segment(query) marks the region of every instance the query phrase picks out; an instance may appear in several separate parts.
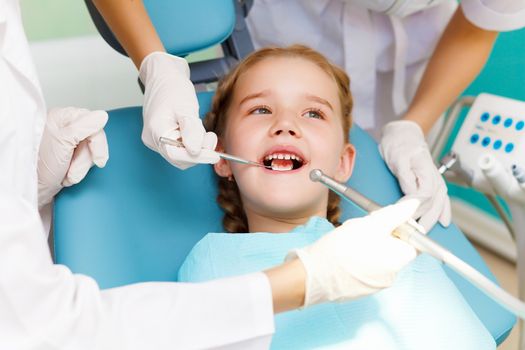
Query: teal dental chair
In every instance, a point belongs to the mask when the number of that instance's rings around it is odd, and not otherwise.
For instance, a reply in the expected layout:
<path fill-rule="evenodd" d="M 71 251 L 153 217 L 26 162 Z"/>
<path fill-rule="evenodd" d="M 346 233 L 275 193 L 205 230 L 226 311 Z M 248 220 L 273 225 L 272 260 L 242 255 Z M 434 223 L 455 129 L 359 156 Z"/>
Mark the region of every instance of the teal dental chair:
<path fill-rule="evenodd" d="M 216 182 L 211 165 L 199 165 L 185 171 L 181 171 L 167 163 L 162 157 L 144 146 L 141 140 L 142 111 L 139 106 L 110 111 L 106 130 L 111 158 L 104 169 L 94 168 L 80 184 L 63 190 L 56 198 L 54 216 L 54 247 L 56 263 L 67 265 L 72 271 L 92 276 L 103 289 L 144 281 L 175 281 L 179 267 L 194 244 L 209 232 L 222 232 L 222 213 L 216 202 Z M 239 49 L 232 41 L 231 32 L 238 36 L 244 24 L 241 5 L 233 0 L 196 0 L 192 1 L 144 1 L 168 52 L 184 55 L 222 42 L 226 56 L 220 65 L 225 68 L 251 50 L 251 43 L 247 43 L 248 49 Z M 401 195 L 397 182 L 385 165 L 378 152 L 376 143 L 359 126 L 354 126 L 349 137 L 357 149 L 357 163 L 349 184 L 382 205 L 395 202 Z M 445 267 L 448 274 L 499 345 L 506 338 L 515 323 L 515 317 L 454 272 Z M 494 281 L 494 276 L 464 235 L 453 225 L 445 229 L 438 225 L 431 231 L 430 236 Z M 201 115 L 205 114 L 209 107 L 213 93 L 205 92 L 198 95 Z M 343 203 L 343 218 L 363 215 L 359 208 L 349 203 Z M 203 72 L 199 72 L 198 81 L 210 81 Z M 185 12 L 197 17 L 188 20 Z M 90 12 L 96 11 L 88 1 Z M 246 42 L 246 35 L 241 33 L 242 41 Z M 212 76 L 221 75 L 212 69 Z"/>

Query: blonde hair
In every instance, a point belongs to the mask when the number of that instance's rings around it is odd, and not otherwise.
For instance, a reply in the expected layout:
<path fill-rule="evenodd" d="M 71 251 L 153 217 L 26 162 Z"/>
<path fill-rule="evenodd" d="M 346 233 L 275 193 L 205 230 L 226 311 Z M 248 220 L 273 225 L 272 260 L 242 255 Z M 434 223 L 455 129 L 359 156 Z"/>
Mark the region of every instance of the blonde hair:
<path fill-rule="evenodd" d="M 349 87 L 350 81 L 346 73 L 338 67 L 332 64 L 320 53 L 303 45 L 295 45 L 287 47 L 269 47 L 258 50 L 249 55 L 224 77 L 220 81 L 212 102 L 211 109 L 205 117 L 204 124 L 207 130 L 215 132 L 220 139 L 223 137 L 227 121 L 227 112 L 231 103 L 235 86 L 239 76 L 258 63 L 269 58 L 281 57 L 300 58 L 307 60 L 315 64 L 335 80 L 337 84 L 342 112 L 341 118 L 345 142 L 349 142 L 348 136 L 352 121 L 351 114 L 353 102 Z M 235 233 L 248 232 L 248 224 L 238 187 L 235 182 L 223 177 L 218 177 L 218 186 L 219 192 L 217 200 L 224 212 L 223 225 L 227 232 Z M 334 225 L 339 226 L 340 209 L 339 204 L 341 199 L 330 190 L 327 211 L 327 219 Z"/>

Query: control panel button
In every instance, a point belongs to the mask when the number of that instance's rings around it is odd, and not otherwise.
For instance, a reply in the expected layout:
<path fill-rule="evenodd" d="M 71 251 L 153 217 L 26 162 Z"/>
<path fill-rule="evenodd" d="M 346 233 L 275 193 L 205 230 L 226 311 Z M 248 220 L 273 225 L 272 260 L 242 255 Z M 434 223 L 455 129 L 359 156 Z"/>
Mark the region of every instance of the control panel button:
<path fill-rule="evenodd" d="M 505 147 L 505 152 L 509 153 L 513 151 L 512 150 L 514 149 L 514 144 L 512 143 L 508 143 Z"/>
<path fill-rule="evenodd" d="M 493 125 L 497 125 L 499 124 L 501 120 L 501 116 L 499 115 L 497 115 L 493 117 L 492 122 Z"/>
<path fill-rule="evenodd" d="M 509 127 L 512 125 L 513 121 L 511 118 L 507 118 L 504 122 L 504 127 L 508 128 Z"/>
<path fill-rule="evenodd" d="M 473 144 L 477 143 L 477 142 L 479 139 L 479 135 L 477 134 L 473 134 L 470 138 L 470 142 Z"/>
<path fill-rule="evenodd" d="M 486 136 L 488 137 L 485 137 L 483 138 L 481 143 L 483 147 L 487 147 L 490 143 L 491 141 L 490 137 Z"/>
<path fill-rule="evenodd" d="M 495 151 L 496 150 L 500 149 L 502 145 L 502 141 L 501 140 L 497 140 L 493 143 L 493 147 Z"/>
<path fill-rule="evenodd" d="M 520 131 L 521 130 L 524 128 L 525 124 L 525 122 L 524 121 L 521 121 L 517 122 L 515 126 L 516 130 Z"/>
<path fill-rule="evenodd" d="M 490 116 L 490 114 L 486 112 L 482 114 L 480 119 L 481 119 L 482 122 L 485 122 L 489 120 Z"/>

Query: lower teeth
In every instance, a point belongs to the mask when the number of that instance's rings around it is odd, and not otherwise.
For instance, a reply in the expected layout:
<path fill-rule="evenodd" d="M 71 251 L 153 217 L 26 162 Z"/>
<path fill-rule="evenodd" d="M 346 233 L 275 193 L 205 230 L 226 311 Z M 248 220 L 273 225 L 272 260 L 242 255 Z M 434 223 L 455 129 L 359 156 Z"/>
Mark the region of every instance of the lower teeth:
<path fill-rule="evenodd" d="M 275 161 L 272 161 L 271 167 L 272 165 L 272 170 L 277 171 L 286 171 L 293 170 L 293 162 L 289 161 L 286 161 L 279 160 Z M 283 164 L 277 164 L 279 163 L 285 163 Z"/>

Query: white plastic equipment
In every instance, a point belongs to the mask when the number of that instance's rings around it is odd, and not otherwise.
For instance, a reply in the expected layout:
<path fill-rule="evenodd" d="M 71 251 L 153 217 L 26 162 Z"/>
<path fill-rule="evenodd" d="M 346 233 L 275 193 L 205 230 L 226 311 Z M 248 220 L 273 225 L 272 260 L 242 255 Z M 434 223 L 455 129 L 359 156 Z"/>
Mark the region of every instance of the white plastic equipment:
<path fill-rule="evenodd" d="M 460 160 L 462 170 L 469 175 L 471 186 L 487 194 L 497 194 L 507 199 L 521 204 L 525 204 L 525 184 L 522 171 L 525 167 L 525 102 L 515 100 L 485 93 L 478 96 L 469 111 L 453 144 L 452 150 Z M 522 181 L 520 185 L 518 178 Z"/>

